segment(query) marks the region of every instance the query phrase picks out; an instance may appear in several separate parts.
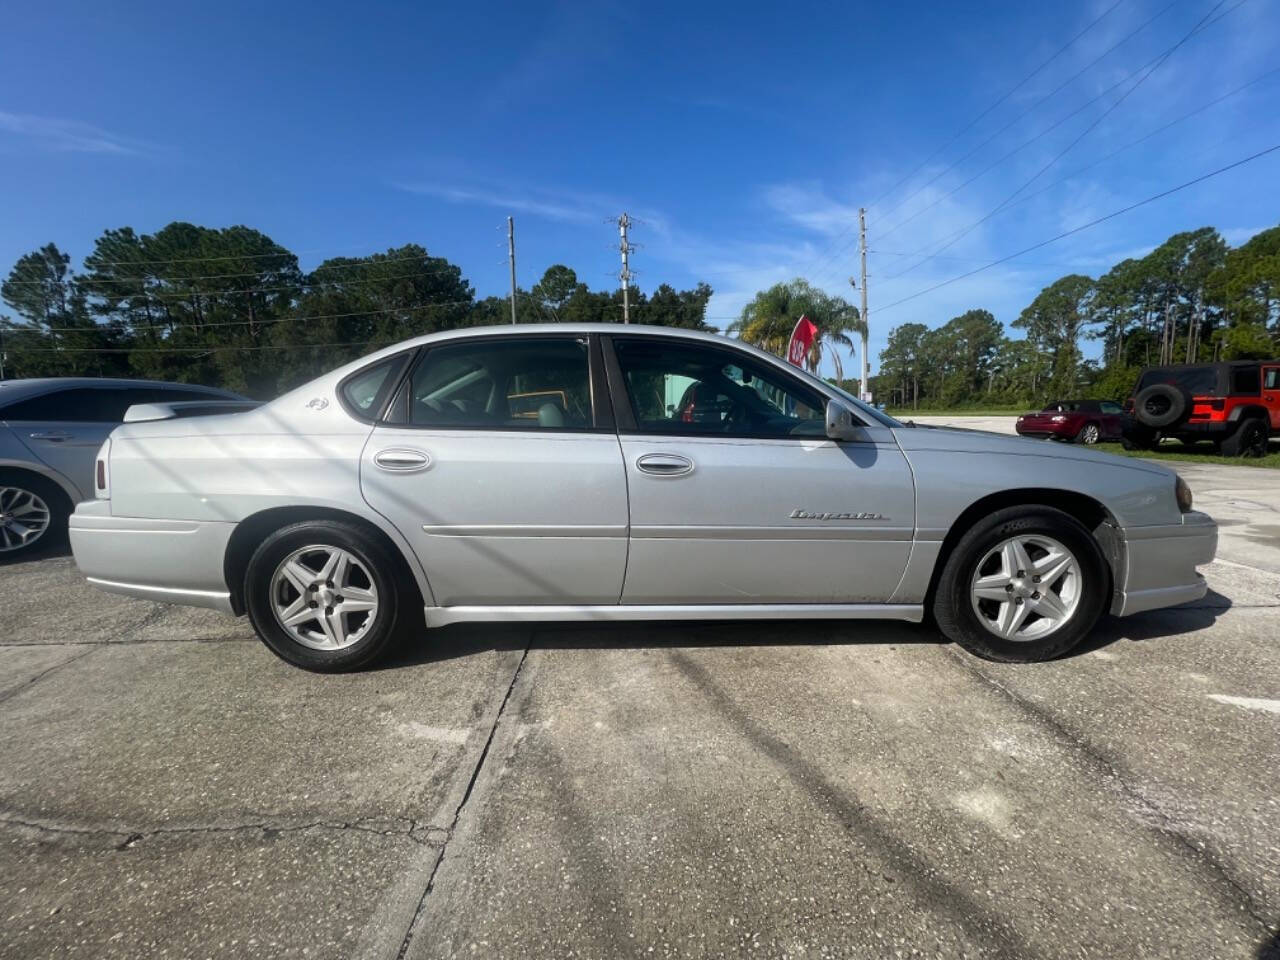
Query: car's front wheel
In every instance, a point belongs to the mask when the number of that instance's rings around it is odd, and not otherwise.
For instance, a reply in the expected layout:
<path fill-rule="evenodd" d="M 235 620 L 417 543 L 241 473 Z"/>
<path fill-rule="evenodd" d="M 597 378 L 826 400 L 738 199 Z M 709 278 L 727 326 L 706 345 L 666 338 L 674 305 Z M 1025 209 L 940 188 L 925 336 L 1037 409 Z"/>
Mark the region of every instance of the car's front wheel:
<path fill-rule="evenodd" d="M 384 653 L 395 640 L 405 592 L 399 565 L 380 541 L 356 525 L 336 521 L 322 520 L 290 524 L 267 537 L 254 553 L 248 565 L 244 587 L 247 611 L 258 635 L 275 654 L 298 667 L 321 672 L 335 672 L 363 667 Z"/>
<path fill-rule="evenodd" d="M 1007 662 L 1030 662 L 1052 659 L 1075 647 L 1092 629 L 1107 606 L 1112 587 L 1109 567 L 1093 535 L 1073 517 L 1050 507 L 1028 506 L 1002 509 L 974 525 L 954 547 L 942 571 L 935 594 L 933 612 L 942 634 L 984 659 Z"/>

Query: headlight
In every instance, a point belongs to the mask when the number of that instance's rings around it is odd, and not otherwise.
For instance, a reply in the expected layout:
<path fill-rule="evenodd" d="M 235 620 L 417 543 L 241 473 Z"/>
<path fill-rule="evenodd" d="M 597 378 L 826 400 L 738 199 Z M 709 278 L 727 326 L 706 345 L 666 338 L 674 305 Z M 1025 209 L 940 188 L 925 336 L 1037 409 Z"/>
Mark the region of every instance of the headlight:
<path fill-rule="evenodd" d="M 1186 513 L 1192 511 L 1193 501 L 1192 491 L 1189 486 L 1180 476 L 1176 476 L 1175 491 L 1177 503 L 1179 508 L 1182 513 Z"/>

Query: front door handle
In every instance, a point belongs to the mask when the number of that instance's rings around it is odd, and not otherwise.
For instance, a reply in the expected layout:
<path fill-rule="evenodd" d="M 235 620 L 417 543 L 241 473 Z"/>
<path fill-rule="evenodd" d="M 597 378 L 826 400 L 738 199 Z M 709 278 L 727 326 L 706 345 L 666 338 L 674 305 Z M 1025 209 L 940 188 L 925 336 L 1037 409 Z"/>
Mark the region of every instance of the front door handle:
<path fill-rule="evenodd" d="M 59 442 L 74 439 L 74 435 L 60 431 L 45 431 L 43 432 L 35 432 L 30 434 L 30 438 L 40 440 L 45 440 L 53 442 Z"/>
<path fill-rule="evenodd" d="M 378 452 L 372 458 L 375 465 L 384 470 L 391 472 L 405 473 L 421 471 L 429 467 L 432 461 L 430 455 L 422 451 L 406 448 L 389 448 Z"/>
<path fill-rule="evenodd" d="M 657 476 L 682 476 L 691 473 L 695 467 L 692 459 L 676 454 L 652 453 L 640 456 L 636 461 L 636 466 L 640 471 Z"/>

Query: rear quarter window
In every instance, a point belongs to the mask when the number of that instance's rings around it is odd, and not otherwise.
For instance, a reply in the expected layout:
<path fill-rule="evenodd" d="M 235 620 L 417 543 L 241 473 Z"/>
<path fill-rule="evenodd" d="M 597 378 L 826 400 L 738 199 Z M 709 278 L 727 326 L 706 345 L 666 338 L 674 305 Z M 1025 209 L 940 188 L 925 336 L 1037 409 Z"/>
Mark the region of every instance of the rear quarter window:
<path fill-rule="evenodd" d="M 1236 395 L 1255 395 L 1259 393 L 1261 388 L 1261 381 L 1260 370 L 1255 367 L 1248 368 L 1237 368 L 1231 372 L 1231 394 Z"/>

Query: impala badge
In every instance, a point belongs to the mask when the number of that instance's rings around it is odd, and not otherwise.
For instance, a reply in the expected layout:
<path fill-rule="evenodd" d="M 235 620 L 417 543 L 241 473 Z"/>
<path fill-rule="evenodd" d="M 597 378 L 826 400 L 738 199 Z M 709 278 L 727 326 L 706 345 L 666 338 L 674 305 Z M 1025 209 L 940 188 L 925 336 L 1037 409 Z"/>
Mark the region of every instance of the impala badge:
<path fill-rule="evenodd" d="M 316 397 L 307 402 L 306 407 L 313 410 L 318 411 L 326 409 L 329 404 L 328 400 L 322 397 Z"/>
<path fill-rule="evenodd" d="M 884 520 L 883 514 L 871 512 L 813 512 L 798 508 L 791 512 L 789 516 L 792 519 L 831 521 L 832 520 Z"/>

